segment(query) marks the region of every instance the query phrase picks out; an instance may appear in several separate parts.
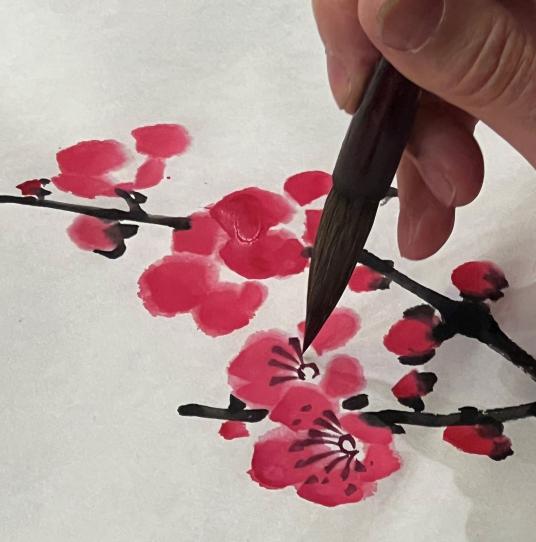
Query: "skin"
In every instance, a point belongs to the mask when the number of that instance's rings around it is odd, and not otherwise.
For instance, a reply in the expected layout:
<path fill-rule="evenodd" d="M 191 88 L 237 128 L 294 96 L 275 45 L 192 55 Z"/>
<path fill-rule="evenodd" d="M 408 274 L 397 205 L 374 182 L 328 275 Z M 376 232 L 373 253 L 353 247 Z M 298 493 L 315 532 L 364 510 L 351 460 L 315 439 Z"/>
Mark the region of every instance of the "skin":
<path fill-rule="evenodd" d="M 441 0 L 312 0 L 313 8 L 320 36 L 325 46 L 330 86 L 339 107 L 352 114 L 359 105 L 366 84 L 380 53 L 408 78 L 425 90 L 414 128 L 397 173 L 400 201 L 398 240 L 401 255 L 411 259 L 423 259 L 435 253 L 448 240 L 454 225 L 456 208 L 468 204 L 476 198 L 482 186 L 484 171 L 482 152 L 472 133 L 478 121 L 484 122 L 507 141 L 536 168 L 536 0 L 445 0 L 444 7 Z M 411 27 L 410 38 L 403 39 L 405 22 Z"/>

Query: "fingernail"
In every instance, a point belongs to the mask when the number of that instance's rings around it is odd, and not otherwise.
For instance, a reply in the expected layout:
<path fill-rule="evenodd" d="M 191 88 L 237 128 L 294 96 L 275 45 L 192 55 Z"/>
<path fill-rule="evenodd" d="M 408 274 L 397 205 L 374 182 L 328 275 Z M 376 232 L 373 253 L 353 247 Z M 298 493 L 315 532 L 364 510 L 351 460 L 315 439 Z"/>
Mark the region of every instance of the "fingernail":
<path fill-rule="evenodd" d="M 429 185 L 437 199 L 447 207 L 453 207 L 456 197 L 456 187 L 445 174 L 438 170 L 432 175 L 430 175 L 429 181 Z"/>
<path fill-rule="evenodd" d="M 326 53 L 327 57 L 327 69 L 329 82 L 332 93 L 337 104 L 340 109 L 344 108 L 350 97 L 351 91 L 351 80 L 348 71 L 339 57 L 329 52 Z"/>
<path fill-rule="evenodd" d="M 378 12 L 380 27 L 381 38 L 388 47 L 402 51 L 417 51 L 429 42 L 440 25 L 445 13 L 445 0 L 386 0 Z"/>

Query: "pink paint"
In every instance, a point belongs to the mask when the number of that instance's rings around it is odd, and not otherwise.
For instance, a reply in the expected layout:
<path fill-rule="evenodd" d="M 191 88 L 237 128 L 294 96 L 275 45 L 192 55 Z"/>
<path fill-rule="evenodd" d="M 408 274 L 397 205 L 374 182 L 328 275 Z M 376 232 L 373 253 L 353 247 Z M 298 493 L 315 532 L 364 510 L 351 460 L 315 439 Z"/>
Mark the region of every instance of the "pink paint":
<path fill-rule="evenodd" d="M 287 179 L 284 184 L 284 189 L 301 207 L 325 195 L 331 190 L 332 184 L 332 179 L 330 174 L 320 171 L 307 171 L 292 176 Z"/>
<path fill-rule="evenodd" d="M 77 246 L 83 250 L 90 251 L 98 250 L 105 251 L 110 251 L 117 247 L 117 240 L 114 240 L 107 232 L 115 223 L 104 221 L 94 217 L 79 215 L 67 229 L 67 232 L 70 238 Z"/>
<path fill-rule="evenodd" d="M 331 350 L 343 346 L 352 338 L 356 335 L 360 328 L 360 320 L 358 315 L 350 309 L 344 308 L 334 310 L 313 342 L 312 346 L 319 356 L 326 350 Z M 305 328 L 305 322 L 301 322 L 298 326 L 299 331 L 303 335 Z"/>
<path fill-rule="evenodd" d="M 254 243 L 248 244 L 233 240 L 228 241 L 220 251 L 220 257 L 229 268 L 245 278 L 252 279 L 264 279 L 274 277 L 283 277 L 301 273 L 307 264 L 307 260 L 303 256 L 303 245 L 289 232 L 285 230 L 269 231 Z"/>
<path fill-rule="evenodd" d="M 24 196 L 37 196 L 41 191 L 43 185 L 41 181 L 37 179 L 31 179 L 33 180 L 28 180 L 16 185 L 16 188 L 20 190 L 21 194 Z"/>
<path fill-rule="evenodd" d="M 374 291 L 380 289 L 388 289 L 390 281 L 379 273 L 365 266 L 361 265 L 356 267 L 349 281 L 349 289 L 357 293 Z"/>
<path fill-rule="evenodd" d="M 502 270 L 492 262 L 486 261 L 472 261 L 464 264 L 456 268 L 452 273 L 451 278 L 453 283 L 460 291 L 462 296 L 480 299 L 487 299 L 496 300 L 503 297 L 502 290 L 508 287 L 508 283 Z"/>
<path fill-rule="evenodd" d="M 183 126 L 176 124 L 156 124 L 158 125 L 146 126 L 134 129 L 131 133 L 136 141 L 136 151 L 154 158 L 168 158 L 184 153 L 190 144 L 191 139 L 187 131 Z"/>
<path fill-rule="evenodd" d="M 155 186 L 161 182 L 164 176 L 165 167 L 165 163 L 162 159 L 156 158 L 148 158 L 137 170 L 133 187 L 136 190 L 141 190 Z"/>
<path fill-rule="evenodd" d="M 62 191 L 71 193 L 76 196 L 92 199 L 98 196 L 114 196 L 114 186 L 112 182 L 103 177 L 92 177 L 81 174 L 59 174 L 51 179 L 55 186 Z"/>
<path fill-rule="evenodd" d="M 327 506 L 335 506 L 359 501 L 375 492 L 377 480 L 387 477 L 400 468 L 400 459 L 391 447 L 392 440 L 391 431 L 386 427 L 371 427 L 357 414 L 348 414 L 340 417 L 337 405 L 326 398 L 318 387 L 310 385 L 297 385 L 290 388 L 270 414 L 272 420 L 279 422 L 282 426 L 267 433 L 255 444 L 250 473 L 251 478 L 264 488 L 275 489 L 293 486 L 301 498 Z"/>
<path fill-rule="evenodd" d="M 178 230 L 173 232 L 172 248 L 174 252 L 188 252 L 207 256 L 212 254 L 218 246 L 224 242 L 227 236 L 216 221 L 206 212 L 201 212 L 191 215 L 191 230 Z"/>
<path fill-rule="evenodd" d="M 306 244 L 310 245 L 314 245 L 320 222 L 322 213 L 322 210 L 309 210 L 309 209 L 305 211 L 305 232 L 302 238 Z"/>
<path fill-rule="evenodd" d="M 253 187 L 230 193 L 210 208 L 210 214 L 220 225 L 232 239 L 244 243 L 251 243 L 259 239 L 271 228 L 277 225 L 288 222 L 292 217 L 294 211 L 285 198 L 272 192 Z"/>
<path fill-rule="evenodd" d="M 336 397 L 347 398 L 361 391 L 365 386 L 365 380 L 362 369 L 357 359 L 347 355 L 338 355 L 331 359 L 325 370 L 325 375 L 320 384 L 321 387 L 326 394 L 331 397 Z"/>
<path fill-rule="evenodd" d="M 193 313 L 194 318 L 199 328 L 207 335 L 214 337 L 228 334 L 247 325 L 253 317 L 266 298 L 267 290 L 265 286 L 254 282 L 247 282 L 242 284 L 222 283 L 217 284 L 207 294 Z"/>
<path fill-rule="evenodd" d="M 452 426 L 445 429 L 443 435 L 444 440 L 458 449 L 467 453 L 481 455 L 486 455 L 495 460 L 501 460 L 513 454 L 510 439 L 502 434 L 502 432 L 492 425 L 479 425 L 473 426 L 468 425 L 464 426 Z"/>
<path fill-rule="evenodd" d="M 139 280 L 139 296 L 147 309 L 152 315 L 171 317 L 177 314 L 191 311 L 201 303 L 217 281 L 218 273 L 215 265 L 206 259 L 192 255 L 184 255 L 168 256 L 150 266 L 141 276 Z"/>
<path fill-rule="evenodd" d="M 420 397 L 421 395 L 418 382 L 418 372 L 415 370 L 407 374 L 398 381 L 392 388 L 393 393 L 397 399 L 406 399 L 416 397 Z"/>
<path fill-rule="evenodd" d="M 222 424 L 220 428 L 219 433 L 225 440 L 232 440 L 237 438 L 241 438 L 249 436 L 249 432 L 244 422 L 232 421 L 227 421 Z"/>
<path fill-rule="evenodd" d="M 399 356 L 422 356 L 434 350 L 439 344 L 432 336 L 433 329 L 440 321 L 436 315 L 429 318 L 418 318 L 406 317 L 394 324 L 384 338 L 384 344 L 387 349 Z"/>
<path fill-rule="evenodd" d="M 77 144 L 62 150 L 57 153 L 56 157 L 59 168 L 62 173 L 83 175 L 89 177 L 98 177 L 120 168 L 126 164 L 128 156 L 125 148 L 120 142 L 113 140 L 92 140 L 90 141 L 83 141 Z"/>

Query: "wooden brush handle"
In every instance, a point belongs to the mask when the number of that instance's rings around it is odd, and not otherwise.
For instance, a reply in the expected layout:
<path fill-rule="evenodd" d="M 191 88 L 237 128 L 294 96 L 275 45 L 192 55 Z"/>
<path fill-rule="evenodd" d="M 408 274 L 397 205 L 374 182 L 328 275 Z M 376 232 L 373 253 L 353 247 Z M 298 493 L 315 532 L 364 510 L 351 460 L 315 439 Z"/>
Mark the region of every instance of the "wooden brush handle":
<path fill-rule="evenodd" d="M 333 174 L 334 187 L 337 192 L 351 200 L 360 198 L 380 200 L 384 198 L 395 174 L 410 134 L 418 105 L 420 89 L 398 72 L 395 68 L 382 58 L 378 63 L 360 106 L 351 121 L 335 166 Z"/>

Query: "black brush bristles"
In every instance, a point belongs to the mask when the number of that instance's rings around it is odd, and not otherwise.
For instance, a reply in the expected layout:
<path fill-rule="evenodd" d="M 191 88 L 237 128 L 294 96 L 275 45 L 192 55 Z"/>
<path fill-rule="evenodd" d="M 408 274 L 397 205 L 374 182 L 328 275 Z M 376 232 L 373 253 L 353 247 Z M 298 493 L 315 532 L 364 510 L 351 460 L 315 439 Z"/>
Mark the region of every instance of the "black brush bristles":
<path fill-rule="evenodd" d="M 303 349 L 304 353 L 310 345 L 337 304 L 345 289 L 355 268 L 359 256 L 372 227 L 380 201 L 361 198 L 351 200 L 332 189 L 326 200 L 313 250 L 308 282 L 306 323 Z"/>

